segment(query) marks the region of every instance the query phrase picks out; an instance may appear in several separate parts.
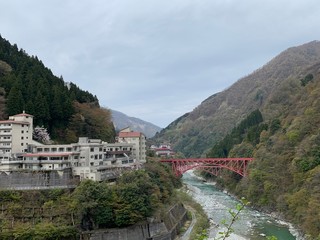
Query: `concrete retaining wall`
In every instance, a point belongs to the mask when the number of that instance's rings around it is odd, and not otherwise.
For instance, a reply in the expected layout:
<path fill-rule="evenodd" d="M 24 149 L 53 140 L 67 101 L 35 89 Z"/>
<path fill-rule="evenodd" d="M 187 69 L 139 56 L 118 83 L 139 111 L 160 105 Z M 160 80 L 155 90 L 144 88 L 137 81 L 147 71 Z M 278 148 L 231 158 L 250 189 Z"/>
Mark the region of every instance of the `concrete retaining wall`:
<path fill-rule="evenodd" d="M 159 222 L 147 223 L 147 224 L 131 226 L 127 228 L 115 229 L 108 229 L 84 232 L 81 237 L 82 240 L 172 240 L 178 235 L 179 231 L 184 224 L 187 219 L 187 212 L 182 204 L 176 204 L 170 209 L 164 218 Z"/>
<path fill-rule="evenodd" d="M 48 188 L 63 187 L 74 186 L 79 183 L 78 179 L 72 177 L 71 169 L 66 169 L 60 171 L 56 170 L 48 171 L 13 171 L 8 173 L 0 172 L 0 189 L 26 190 L 31 189 L 44 189 Z"/>
<path fill-rule="evenodd" d="M 66 187 L 70 186 L 74 187 L 78 182 L 78 180 L 72 177 L 71 169 L 66 169 L 60 171 L 56 170 L 48 171 L 14 171 L 6 173 L 7 172 L 0 172 L 0 189 L 24 190 L 33 189 L 42 189 L 60 187 Z"/>

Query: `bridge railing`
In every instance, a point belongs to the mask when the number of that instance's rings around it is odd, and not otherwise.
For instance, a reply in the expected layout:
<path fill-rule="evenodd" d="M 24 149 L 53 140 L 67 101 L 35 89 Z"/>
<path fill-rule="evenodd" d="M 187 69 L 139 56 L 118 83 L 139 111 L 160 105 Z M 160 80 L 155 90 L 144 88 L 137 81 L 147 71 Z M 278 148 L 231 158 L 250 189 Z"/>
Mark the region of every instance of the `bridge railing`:
<path fill-rule="evenodd" d="M 247 169 L 249 162 L 253 161 L 253 158 L 190 158 L 188 159 L 163 159 L 159 161 L 166 163 L 171 163 L 173 172 L 178 176 L 189 170 L 199 168 L 206 169 L 206 170 L 210 169 L 214 169 L 213 174 L 218 173 L 217 168 L 222 169 L 227 169 L 236 173 L 242 176 L 247 176 Z"/>

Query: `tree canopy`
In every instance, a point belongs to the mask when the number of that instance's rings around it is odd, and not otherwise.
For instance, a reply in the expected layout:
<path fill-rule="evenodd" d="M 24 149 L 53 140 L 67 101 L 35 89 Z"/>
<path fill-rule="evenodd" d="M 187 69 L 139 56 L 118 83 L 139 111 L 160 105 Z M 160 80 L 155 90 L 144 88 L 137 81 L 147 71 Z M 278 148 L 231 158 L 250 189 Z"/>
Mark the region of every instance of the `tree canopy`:
<path fill-rule="evenodd" d="M 5 109 L 0 109 L 0 116 L 6 117 L 20 113 L 24 110 L 28 113 L 34 116 L 34 125 L 47 128 L 51 135 L 52 139 L 61 142 L 65 142 L 76 141 L 79 136 L 83 136 L 87 134 L 88 137 L 100 138 L 106 141 L 114 139 L 115 133 L 109 110 L 100 108 L 98 98 L 87 91 L 81 90 L 78 86 L 73 83 L 64 82 L 63 78 L 54 76 L 50 69 L 46 68 L 42 62 L 35 56 L 30 56 L 22 49 L 18 49 L 17 45 L 12 45 L 6 40 L 0 37 L 0 88 L 2 88 L 6 99 Z M 85 121 L 81 122 L 81 129 L 76 129 L 75 124 L 79 123 L 78 119 L 84 117 Z"/>

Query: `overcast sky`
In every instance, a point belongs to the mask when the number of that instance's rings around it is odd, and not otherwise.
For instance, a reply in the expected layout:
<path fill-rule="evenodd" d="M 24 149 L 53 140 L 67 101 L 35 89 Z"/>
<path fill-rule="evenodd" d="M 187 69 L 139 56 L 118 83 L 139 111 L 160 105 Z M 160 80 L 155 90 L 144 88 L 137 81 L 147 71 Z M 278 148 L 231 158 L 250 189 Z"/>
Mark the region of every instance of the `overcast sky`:
<path fill-rule="evenodd" d="M 91 0 L 0 0 L 0 35 L 24 50 L 30 55 L 37 56 L 57 76 L 63 76 L 65 81 L 74 83 L 98 97 L 102 106 L 120 111 L 130 116 L 137 117 L 155 124 L 161 127 L 165 127 L 183 114 L 191 111 L 209 96 L 227 88 L 240 78 L 260 67 L 287 48 L 315 40 L 320 40 L 320 4 L 318 0 L 271 0 L 265 1 L 249 0 Z"/>

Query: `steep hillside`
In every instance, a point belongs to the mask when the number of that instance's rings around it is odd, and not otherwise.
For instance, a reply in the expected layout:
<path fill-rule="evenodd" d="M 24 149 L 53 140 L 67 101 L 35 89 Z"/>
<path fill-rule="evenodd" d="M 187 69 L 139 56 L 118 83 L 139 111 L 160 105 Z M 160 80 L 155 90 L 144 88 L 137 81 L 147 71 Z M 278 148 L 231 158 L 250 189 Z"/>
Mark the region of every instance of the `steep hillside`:
<path fill-rule="evenodd" d="M 169 142 L 176 151 L 181 151 L 187 156 L 199 156 L 204 154 L 215 143 L 220 140 L 235 126 L 251 112 L 257 109 L 262 109 L 265 119 L 270 119 L 274 116 L 281 113 L 281 110 L 269 107 L 267 112 L 263 110 L 279 89 L 279 85 L 291 78 L 301 78 L 307 69 L 320 61 L 320 42 L 315 41 L 296 47 L 292 47 L 280 54 L 265 65 L 251 74 L 241 79 L 224 91 L 213 95 L 204 101 L 196 108 L 191 112 L 184 115 L 172 123 L 153 138 L 153 142 Z"/>
<path fill-rule="evenodd" d="M 20 113 L 24 110 L 28 113 L 34 115 L 34 119 L 35 125 L 43 126 L 47 127 L 53 139 L 62 142 L 75 142 L 79 136 L 86 136 L 94 138 L 100 138 L 106 141 L 114 141 L 115 133 L 111 118 L 111 114 L 108 110 L 100 108 L 98 100 L 95 96 L 88 92 L 80 89 L 73 83 L 65 83 L 62 77 L 59 78 L 53 75 L 50 69 L 46 68 L 42 62 L 35 56 L 30 56 L 22 49 L 18 49 L 17 45 L 12 45 L 6 40 L 0 36 L 0 119 L 6 119 L 8 116 Z"/>
<path fill-rule="evenodd" d="M 320 62 L 301 70 L 297 76 L 288 78 L 279 83 L 276 90 L 271 94 L 261 109 L 262 113 L 258 110 L 254 111 L 225 137 L 214 145 L 208 153 L 208 157 L 254 157 L 254 161 L 249 167 L 249 177 L 240 179 L 236 174 L 226 171 L 222 174 L 222 178 L 217 178 L 220 184 L 242 197 L 244 196 L 251 201 L 253 205 L 261 207 L 269 211 L 274 211 L 279 213 L 291 222 L 296 224 L 306 233 L 311 235 L 311 239 L 320 239 L 320 157 Z"/>
<path fill-rule="evenodd" d="M 118 111 L 112 110 L 111 109 L 113 123 L 116 129 L 116 131 L 118 131 L 124 128 L 129 127 L 134 131 L 136 131 L 141 132 L 145 134 L 147 138 L 151 138 L 152 137 L 158 132 L 162 129 L 161 128 L 151 123 L 134 117 L 130 117 L 125 114 Z"/>

